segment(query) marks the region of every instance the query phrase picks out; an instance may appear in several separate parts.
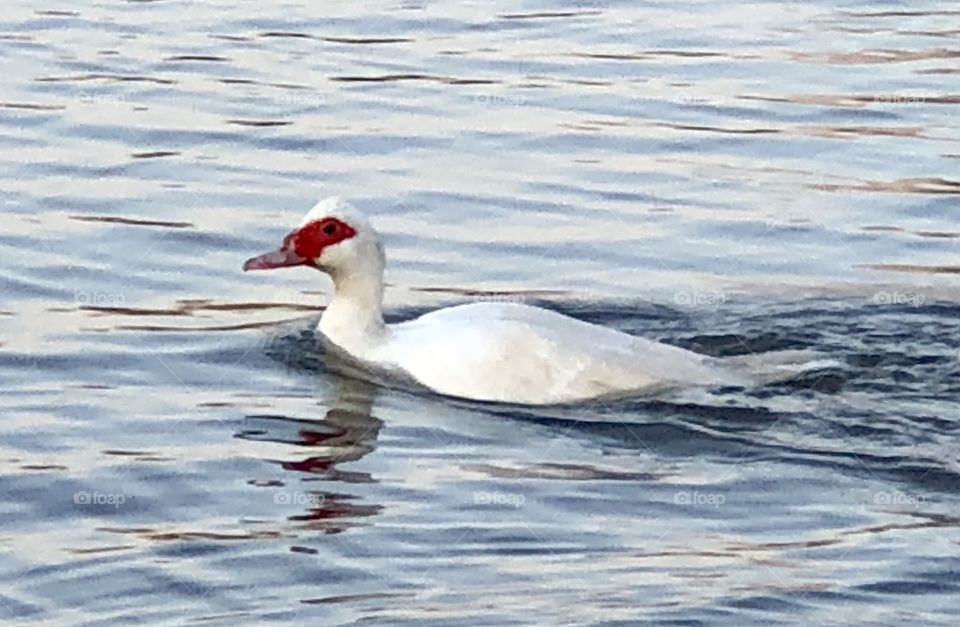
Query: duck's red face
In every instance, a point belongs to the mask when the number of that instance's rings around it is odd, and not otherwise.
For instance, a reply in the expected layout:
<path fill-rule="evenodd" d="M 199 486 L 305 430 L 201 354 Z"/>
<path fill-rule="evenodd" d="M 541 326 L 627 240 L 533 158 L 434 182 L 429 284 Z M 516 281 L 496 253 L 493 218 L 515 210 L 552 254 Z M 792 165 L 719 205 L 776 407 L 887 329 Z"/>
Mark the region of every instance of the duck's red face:
<path fill-rule="evenodd" d="M 324 250 L 356 235 L 356 231 L 349 225 L 335 217 L 326 217 L 311 222 L 288 234 L 279 249 L 261 255 L 247 260 L 243 267 L 244 271 L 270 269 L 311 264 L 316 265 L 315 261 L 320 258 Z"/>

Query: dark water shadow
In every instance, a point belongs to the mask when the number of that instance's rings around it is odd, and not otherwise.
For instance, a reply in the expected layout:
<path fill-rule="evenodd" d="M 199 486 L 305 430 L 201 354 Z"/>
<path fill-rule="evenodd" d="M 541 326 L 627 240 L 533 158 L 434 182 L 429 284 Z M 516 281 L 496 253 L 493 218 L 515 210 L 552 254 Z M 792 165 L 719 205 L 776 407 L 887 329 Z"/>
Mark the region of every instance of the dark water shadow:
<path fill-rule="evenodd" d="M 824 370 L 787 382 L 748 390 L 735 388 L 706 391 L 692 400 L 681 394 L 673 397 L 606 399 L 575 404 L 537 407 L 465 400 L 441 395 L 407 383 L 377 376 L 342 363 L 322 347 L 312 325 L 277 337 L 267 352 L 273 359 L 306 376 L 350 380 L 436 406 L 438 414 L 453 408 L 509 421 L 518 421 L 546 428 L 547 436 L 579 437 L 611 450 L 651 451 L 665 458 L 699 457 L 720 463 L 739 464 L 775 460 L 908 485 L 908 489 L 952 493 L 960 491 L 960 476 L 946 460 L 920 455 L 901 445 L 884 446 L 884 440 L 896 437 L 897 429 L 878 419 L 877 410 L 860 407 L 844 400 L 847 389 L 879 398 L 890 393 L 889 377 L 905 381 L 909 372 L 935 365 L 950 366 L 944 359 L 903 353 L 897 338 L 913 337 L 915 346 L 923 346 L 916 329 L 928 327 L 931 313 L 941 320 L 944 306 L 936 304 L 902 310 L 894 308 L 825 302 L 763 312 L 733 308 L 726 314 L 681 311 L 647 302 L 629 306 L 582 303 L 547 305 L 566 314 L 717 356 L 803 347 L 821 351 L 846 364 L 849 368 Z M 893 412 L 889 419 L 911 420 L 929 429 L 930 418 Z M 392 311 L 392 321 L 413 318 L 423 310 Z M 799 409 L 783 410 L 781 400 L 801 401 Z M 784 438 L 784 430 L 803 433 L 796 441 Z M 935 348 L 935 334 L 925 342 Z M 727 331 L 734 319 L 735 334 Z"/>
<path fill-rule="evenodd" d="M 384 423 L 371 412 L 378 389 L 367 382 L 331 374 L 332 391 L 326 403 L 328 409 L 316 418 L 279 415 L 250 415 L 245 417 L 242 427 L 235 437 L 247 440 L 266 441 L 289 445 L 292 451 L 285 459 L 265 459 L 291 474 L 286 484 L 333 483 L 344 487 L 337 491 L 307 488 L 301 492 L 278 492 L 274 499 L 279 505 L 300 504 L 306 511 L 287 517 L 299 528 L 319 529 L 327 533 L 337 533 L 356 525 L 358 520 L 377 515 L 384 507 L 379 504 L 362 503 L 362 496 L 347 486 L 376 482 L 370 473 L 346 469 L 342 466 L 361 459 L 375 450 L 377 437 Z"/>

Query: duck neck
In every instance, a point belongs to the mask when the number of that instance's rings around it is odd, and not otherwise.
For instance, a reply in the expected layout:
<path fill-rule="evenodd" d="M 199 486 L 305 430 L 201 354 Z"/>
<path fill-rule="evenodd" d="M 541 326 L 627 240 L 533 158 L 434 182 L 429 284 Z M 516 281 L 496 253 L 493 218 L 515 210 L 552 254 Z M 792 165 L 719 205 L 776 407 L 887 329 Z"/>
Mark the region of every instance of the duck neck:
<path fill-rule="evenodd" d="M 334 284 L 334 296 L 321 317 L 320 329 L 327 338 L 350 352 L 380 337 L 385 331 L 382 309 L 383 289 L 383 268 L 380 266 L 354 269 L 331 269 L 330 274 Z"/>

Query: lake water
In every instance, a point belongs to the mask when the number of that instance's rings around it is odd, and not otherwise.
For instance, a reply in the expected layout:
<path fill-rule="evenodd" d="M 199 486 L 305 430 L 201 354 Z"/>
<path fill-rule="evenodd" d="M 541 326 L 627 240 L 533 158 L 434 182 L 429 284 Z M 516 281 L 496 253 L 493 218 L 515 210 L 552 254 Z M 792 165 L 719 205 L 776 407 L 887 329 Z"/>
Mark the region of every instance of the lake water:
<path fill-rule="evenodd" d="M 593 624 L 957 624 L 960 619 L 960 257 L 960 116 L 960 11 L 943 2 L 756 2 L 454 2 L 274 3 L 209 1 L 47 2 L 12 0 L 0 14 L 0 417 L 0 619 L 25 624 Z M 845 366 L 780 386 L 539 409 L 460 402 L 363 384 L 328 373 L 312 331 L 331 285 L 307 269 L 244 275 L 242 261 L 274 245 L 319 197 L 340 193 L 368 212 L 387 240 L 390 316 L 400 320 L 439 305 L 480 300 L 524 301 L 717 356 L 792 347 L 827 351 Z"/>

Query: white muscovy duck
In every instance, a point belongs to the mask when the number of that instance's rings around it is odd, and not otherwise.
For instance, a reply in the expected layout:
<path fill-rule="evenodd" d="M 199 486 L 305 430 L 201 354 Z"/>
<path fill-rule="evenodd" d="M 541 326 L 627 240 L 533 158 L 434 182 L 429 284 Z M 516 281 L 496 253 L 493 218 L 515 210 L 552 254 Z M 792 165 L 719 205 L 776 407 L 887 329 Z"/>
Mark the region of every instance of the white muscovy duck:
<path fill-rule="evenodd" d="M 246 260 L 243 270 L 259 270 L 306 265 L 321 270 L 332 278 L 335 292 L 318 325 L 325 340 L 366 368 L 403 376 L 441 394 L 476 400 L 537 405 L 574 402 L 603 397 L 649 394 L 666 389 L 691 386 L 753 385 L 791 378 L 801 372 L 828 365 L 809 351 L 782 351 L 735 357 L 715 358 L 572 318 L 546 309 L 515 303 L 471 303 L 437 310 L 410 321 L 385 325 L 382 312 L 383 281 L 385 254 L 381 238 L 366 218 L 338 197 L 323 199 L 307 213 L 300 226 L 285 237 L 280 249 Z"/>

